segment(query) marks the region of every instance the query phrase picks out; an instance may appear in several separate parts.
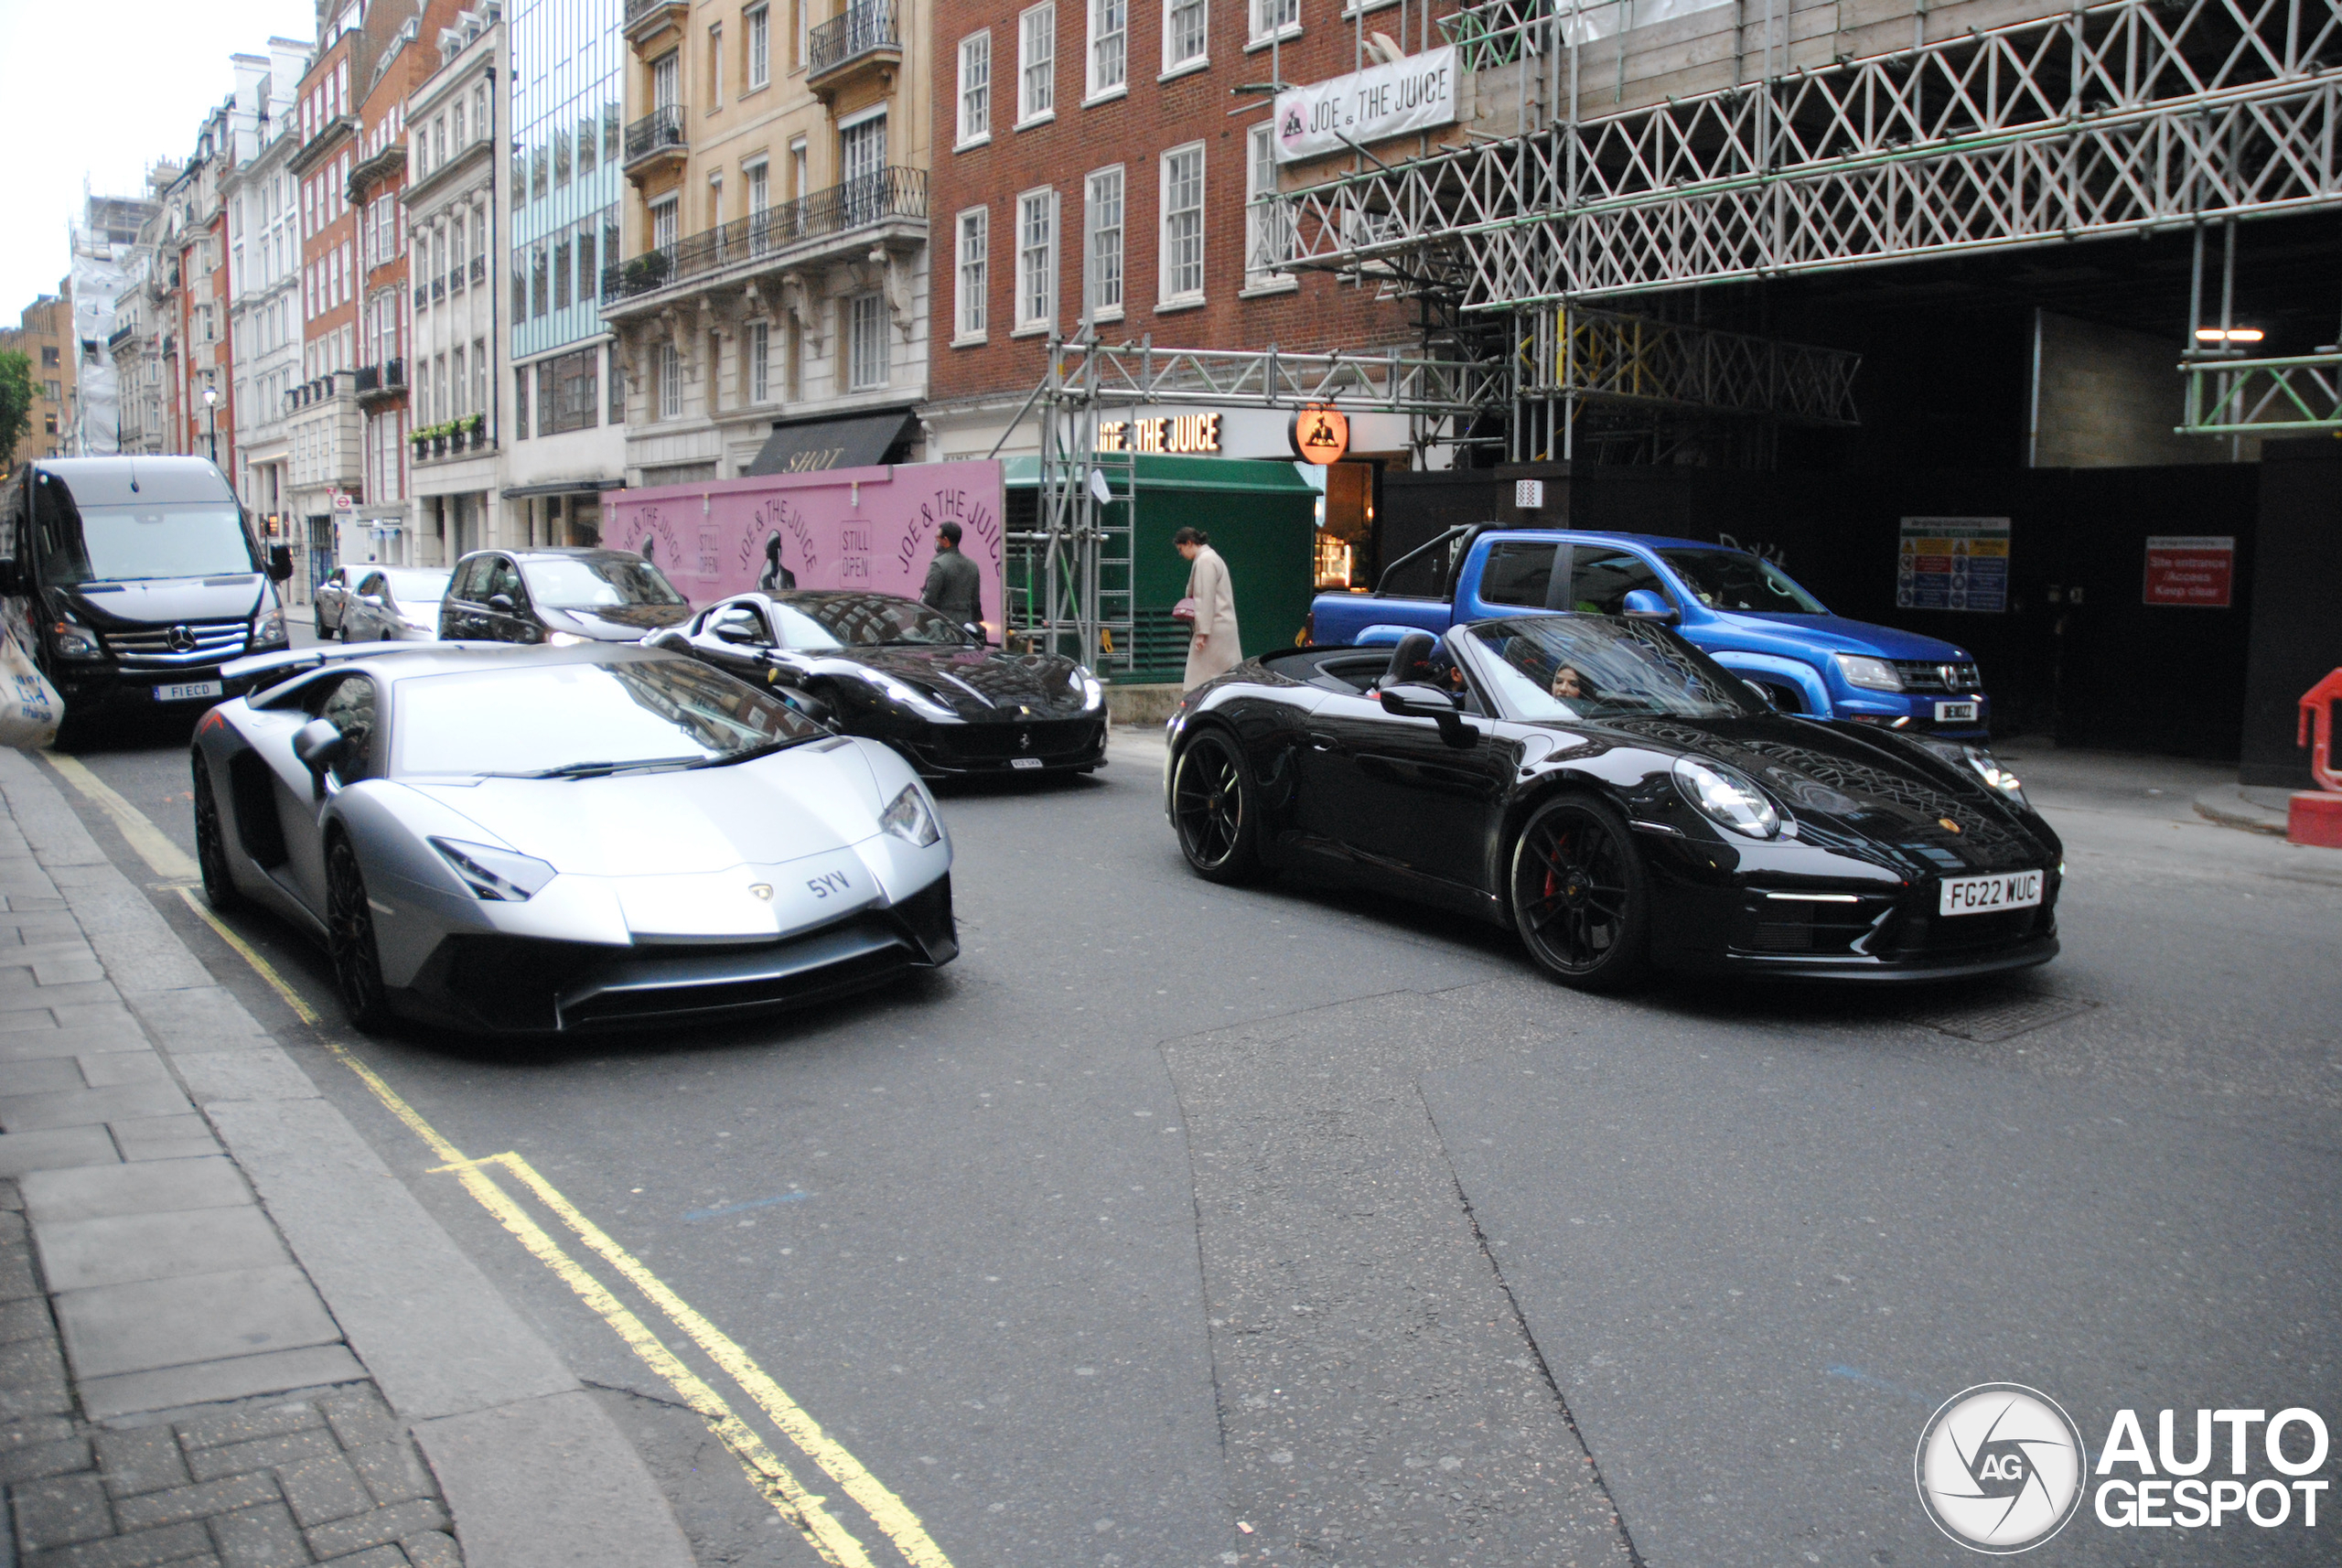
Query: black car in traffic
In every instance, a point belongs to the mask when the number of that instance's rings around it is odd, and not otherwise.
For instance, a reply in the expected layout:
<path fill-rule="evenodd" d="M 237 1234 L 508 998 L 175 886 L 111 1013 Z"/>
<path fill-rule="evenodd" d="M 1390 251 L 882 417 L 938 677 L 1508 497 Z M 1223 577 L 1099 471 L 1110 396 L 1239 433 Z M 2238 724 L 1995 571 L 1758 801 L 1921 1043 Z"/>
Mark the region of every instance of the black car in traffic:
<path fill-rule="evenodd" d="M 489 549 L 471 553 L 458 560 L 438 617 L 438 635 L 442 640 L 483 640 L 563 646 L 589 641 L 635 642 L 691 618 L 690 603 L 651 562 L 631 552 L 607 549 L 544 547 L 517 550 Z"/>
<path fill-rule="evenodd" d="M 717 602 L 683 624 L 647 638 L 649 644 L 684 651 L 750 682 L 794 690 L 819 716 L 843 731 L 887 742 L 927 778 L 1090 772 L 1105 761 L 1107 716 L 1102 686 L 1082 664 L 1058 655 L 1007 652 L 986 645 L 980 628 L 962 626 L 911 598 L 868 592 L 805 590 L 746 593 Z"/>
<path fill-rule="evenodd" d="M 1171 721 L 1166 806 L 1186 859 L 1205 878 L 1234 882 L 1276 867 L 1313 873 L 1512 929 L 1552 977 L 1589 990 L 1624 987 L 1654 968 L 1842 979 L 1950 978 L 2036 965 L 2055 956 L 2062 845 L 2011 775 L 1981 746 L 1784 714 L 1662 624 L 1629 618 L 1561 614 L 1484 621 L 1380 647 L 1304 648 L 1264 654 L 1189 694 Z"/>

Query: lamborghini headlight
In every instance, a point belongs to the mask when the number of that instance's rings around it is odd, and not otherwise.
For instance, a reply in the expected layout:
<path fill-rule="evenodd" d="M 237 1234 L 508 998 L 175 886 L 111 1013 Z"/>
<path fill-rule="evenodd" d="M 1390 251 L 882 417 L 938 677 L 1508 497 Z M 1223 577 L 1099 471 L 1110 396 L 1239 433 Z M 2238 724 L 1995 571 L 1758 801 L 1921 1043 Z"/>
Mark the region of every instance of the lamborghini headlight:
<path fill-rule="evenodd" d="M 919 847 L 930 846 L 941 837 L 940 826 L 920 786 L 914 782 L 905 786 L 881 815 L 881 826 L 887 832 Z"/>
<path fill-rule="evenodd" d="M 1961 747 L 1965 760 L 1988 786 L 2004 798 L 2029 811 L 2029 801 L 2017 777 L 2004 768 L 1984 749 L 1971 745 Z"/>
<path fill-rule="evenodd" d="M 581 645 L 590 639 L 576 634 L 557 630 L 548 631 L 546 638 L 546 644 L 553 647 L 566 647 Z"/>
<path fill-rule="evenodd" d="M 435 837 L 429 841 L 476 897 L 483 901 L 525 902 L 558 875 L 555 867 L 543 861 L 510 851 L 466 842 Z"/>
<path fill-rule="evenodd" d="M 1730 768 L 1685 757 L 1677 760 L 1671 771 L 1679 789 L 1692 806 L 1717 825 L 1751 838 L 1770 839 L 1781 830 L 1778 811 L 1752 781 Z"/>

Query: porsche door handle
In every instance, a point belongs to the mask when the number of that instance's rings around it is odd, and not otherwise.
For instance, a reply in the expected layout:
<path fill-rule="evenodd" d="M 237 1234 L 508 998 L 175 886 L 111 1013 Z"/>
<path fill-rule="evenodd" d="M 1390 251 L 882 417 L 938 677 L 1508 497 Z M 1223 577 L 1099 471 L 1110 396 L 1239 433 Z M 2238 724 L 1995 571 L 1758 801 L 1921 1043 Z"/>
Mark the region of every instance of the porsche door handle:
<path fill-rule="evenodd" d="M 1334 736 L 1321 732 L 1309 732 L 1307 736 L 1308 743 L 1313 750 L 1320 752 L 1331 752 L 1338 749 L 1338 741 Z"/>

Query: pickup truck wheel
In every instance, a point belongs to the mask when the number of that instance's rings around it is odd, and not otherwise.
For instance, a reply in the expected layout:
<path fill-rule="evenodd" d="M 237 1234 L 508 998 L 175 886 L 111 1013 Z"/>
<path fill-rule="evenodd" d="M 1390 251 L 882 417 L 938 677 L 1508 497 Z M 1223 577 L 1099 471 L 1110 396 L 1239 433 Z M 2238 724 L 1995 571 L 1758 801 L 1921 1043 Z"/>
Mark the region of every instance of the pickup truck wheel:
<path fill-rule="evenodd" d="M 1608 806 L 1585 796 L 1562 796 L 1539 808 L 1523 828 L 1511 855 L 1510 900 L 1516 928 L 1531 955 L 1552 978 L 1575 988 L 1607 992 L 1631 986 L 1647 972 L 1650 918 L 1648 876 L 1624 821 Z"/>
<path fill-rule="evenodd" d="M 1180 752 L 1173 767 L 1172 811 L 1180 846 L 1192 869 L 1208 880 L 1230 885 L 1252 880 L 1259 875 L 1257 793 L 1246 775 L 1233 742 L 1209 729 L 1193 736 Z"/>

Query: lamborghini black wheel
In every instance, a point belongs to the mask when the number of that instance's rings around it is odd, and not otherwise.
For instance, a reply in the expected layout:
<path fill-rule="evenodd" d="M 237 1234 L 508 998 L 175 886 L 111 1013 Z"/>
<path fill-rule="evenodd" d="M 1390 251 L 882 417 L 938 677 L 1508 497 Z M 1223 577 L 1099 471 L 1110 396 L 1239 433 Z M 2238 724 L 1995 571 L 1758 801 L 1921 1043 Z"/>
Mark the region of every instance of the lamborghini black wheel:
<path fill-rule="evenodd" d="M 206 897 L 214 909 L 224 912 L 241 907 L 244 902 L 230 874 L 224 829 L 207 762 L 199 751 L 192 755 L 192 799 L 198 864 Z"/>
<path fill-rule="evenodd" d="M 328 944 L 338 989 L 353 1026 L 374 1033 L 386 1024 L 390 1016 L 372 919 L 372 910 L 356 854 L 348 838 L 336 835 L 328 852 Z"/>

